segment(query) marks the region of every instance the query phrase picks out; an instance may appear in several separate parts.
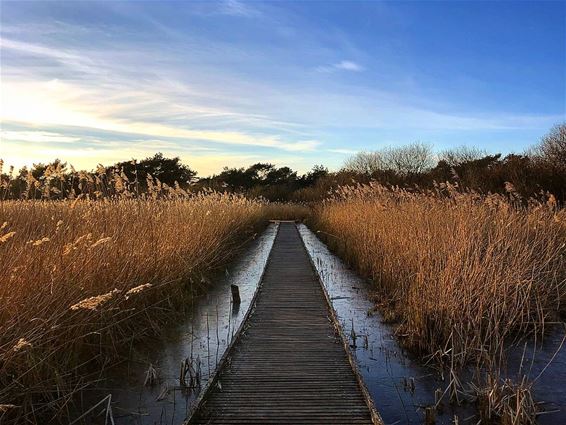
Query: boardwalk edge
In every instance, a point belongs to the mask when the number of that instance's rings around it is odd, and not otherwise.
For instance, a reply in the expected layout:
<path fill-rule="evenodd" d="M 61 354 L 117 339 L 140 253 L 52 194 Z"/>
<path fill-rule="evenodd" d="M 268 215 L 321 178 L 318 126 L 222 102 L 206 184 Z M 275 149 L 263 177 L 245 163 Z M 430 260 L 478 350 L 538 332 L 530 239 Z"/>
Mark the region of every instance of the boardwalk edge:
<path fill-rule="evenodd" d="M 330 319 L 341 340 L 349 362 L 357 382 L 362 392 L 366 404 L 370 412 L 371 418 L 374 425 L 384 425 L 384 422 L 376 408 L 362 377 L 349 345 L 348 340 L 337 317 L 337 315 L 325 286 L 308 249 L 302 234 L 297 227 L 297 229 L 303 246 L 307 253 L 309 260 L 318 280 L 325 298 L 330 315 Z"/>
<path fill-rule="evenodd" d="M 264 274 L 271 259 L 271 255 L 276 238 L 280 228 L 278 221 L 277 223 L 277 227 L 270 250 L 256 289 L 252 297 L 249 307 L 240 324 L 236 332 L 234 333 L 231 341 L 217 365 L 214 371 L 201 391 L 192 406 L 183 423 L 183 425 L 189 425 L 195 415 L 205 403 L 208 394 L 212 389 L 217 384 L 220 372 L 224 367 L 230 356 L 233 348 L 242 333 L 246 327 L 247 322 L 254 309 L 258 295 L 262 286 Z"/>

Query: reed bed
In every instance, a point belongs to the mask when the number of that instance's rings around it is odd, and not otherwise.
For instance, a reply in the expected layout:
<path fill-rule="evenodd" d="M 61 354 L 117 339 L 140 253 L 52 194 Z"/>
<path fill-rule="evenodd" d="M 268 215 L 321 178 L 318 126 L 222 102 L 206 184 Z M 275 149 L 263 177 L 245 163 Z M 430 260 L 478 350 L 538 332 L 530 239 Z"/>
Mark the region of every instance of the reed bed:
<path fill-rule="evenodd" d="M 117 197 L 95 200 L 80 199 L 55 201 L 0 201 L 0 414 L 0 418 L 17 417 L 33 423 L 45 411 L 61 411 L 72 394 L 90 380 L 87 371 L 98 370 L 116 358 L 133 339 L 159 331 L 161 324 L 207 282 L 207 274 L 217 267 L 226 263 L 238 247 L 266 222 L 265 203 L 234 195 L 204 193 L 167 199 Z"/>
<path fill-rule="evenodd" d="M 265 205 L 265 215 L 271 220 L 283 220 L 306 221 L 310 217 L 312 209 L 307 204 L 301 203 L 293 203 L 271 202 Z"/>
<path fill-rule="evenodd" d="M 472 192 L 462 193 L 449 185 L 439 185 L 432 191 L 409 191 L 372 184 L 339 189 L 333 197 L 316 207 L 313 215 L 314 225 L 336 251 L 363 274 L 371 278 L 375 287 L 376 299 L 387 320 L 397 323 L 397 334 L 403 343 L 415 352 L 449 366 L 453 371 L 473 362 L 482 368 L 498 369 L 506 345 L 532 333 L 542 334 L 553 322 L 559 321 L 566 299 L 566 213 L 558 209 L 554 197 L 547 195 L 538 201 L 521 199 L 508 184 L 508 196 L 496 195 L 483 196 Z"/>

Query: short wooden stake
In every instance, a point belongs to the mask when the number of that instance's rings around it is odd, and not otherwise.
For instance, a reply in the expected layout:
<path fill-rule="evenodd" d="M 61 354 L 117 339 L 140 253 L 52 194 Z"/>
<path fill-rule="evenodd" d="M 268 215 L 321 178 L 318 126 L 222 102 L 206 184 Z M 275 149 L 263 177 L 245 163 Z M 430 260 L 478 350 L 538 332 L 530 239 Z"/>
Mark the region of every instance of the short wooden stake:
<path fill-rule="evenodd" d="M 231 287 L 232 301 L 234 305 L 239 305 L 241 301 L 239 293 L 239 287 L 236 285 L 231 284 Z"/>

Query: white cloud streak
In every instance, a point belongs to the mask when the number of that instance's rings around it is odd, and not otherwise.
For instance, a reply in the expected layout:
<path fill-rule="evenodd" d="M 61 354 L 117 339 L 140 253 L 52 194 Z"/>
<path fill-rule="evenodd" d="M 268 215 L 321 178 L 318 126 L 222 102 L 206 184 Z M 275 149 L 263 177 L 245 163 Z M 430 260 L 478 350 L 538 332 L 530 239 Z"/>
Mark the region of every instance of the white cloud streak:
<path fill-rule="evenodd" d="M 334 65 L 335 68 L 338 69 L 349 71 L 353 71 L 357 72 L 365 70 L 363 69 L 365 68 L 355 62 L 346 60 L 344 60 Z"/>
<path fill-rule="evenodd" d="M 224 0 L 221 4 L 221 12 L 228 15 L 250 18 L 253 18 L 261 16 L 261 13 L 255 8 L 250 5 L 238 0 Z"/>
<path fill-rule="evenodd" d="M 360 72 L 365 70 L 365 67 L 353 61 L 347 60 L 342 60 L 342 61 L 329 65 L 324 66 L 320 66 L 316 68 L 317 72 L 324 73 L 331 73 L 341 71 Z"/>

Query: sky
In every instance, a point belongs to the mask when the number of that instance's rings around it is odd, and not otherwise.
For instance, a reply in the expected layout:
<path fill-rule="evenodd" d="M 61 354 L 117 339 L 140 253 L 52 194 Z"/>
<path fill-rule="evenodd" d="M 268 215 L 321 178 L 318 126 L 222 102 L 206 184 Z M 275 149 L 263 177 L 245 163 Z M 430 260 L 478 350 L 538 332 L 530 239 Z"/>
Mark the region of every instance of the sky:
<path fill-rule="evenodd" d="M 352 153 L 419 141 L 433 145 L 436 151 L 460 145 L 476 146 L 491 152 L 521 152 L 538 141 L 553 125 L 566 121 L 566 2 L 556 1 L 473 1 L 269 2 L 229 0 L 216 2 L 116 1 L 1 1 L 0 6 L 0 159 L 17 167 L 59 158 L 81 169 L 94 169 L 99 162 L 106 165 L 134 158 L 140 159 L 158 152 L 180 158 L 203 177 L 221 171 L 223 166 L 242 167 L 259 161 L 287 165 L 303 173 L 318 163 L 336 170 Z"/>

